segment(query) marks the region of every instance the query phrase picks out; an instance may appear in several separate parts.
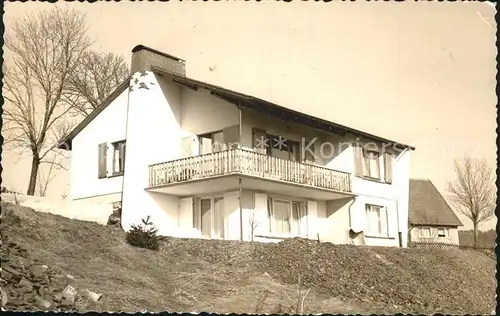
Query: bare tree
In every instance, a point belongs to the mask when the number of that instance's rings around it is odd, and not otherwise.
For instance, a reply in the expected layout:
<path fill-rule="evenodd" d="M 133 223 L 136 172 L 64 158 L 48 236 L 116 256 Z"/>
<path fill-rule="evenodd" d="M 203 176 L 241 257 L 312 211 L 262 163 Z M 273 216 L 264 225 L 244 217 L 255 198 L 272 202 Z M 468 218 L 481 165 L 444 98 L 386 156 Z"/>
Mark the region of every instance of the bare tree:
<path fill-rule="evenodd" d="M 69 92 L 66 96 L 68 103 L 71 105 L 73 114 L 87 116 L 101 104 L 127 77 L 129 73 L 128 67 L 123 57 L 108 53 L 104 54 L 89 50 L 83 56 L 82 61 L 79 65 L 71 78 Z"/>
<path fill-rule="evenodd" d="M 47 160 L 47 155 L 55 150 L 60 136 L 55 124 L 64 119 L 70 108 L 69 104 L 63 100 L 69 86 L 71 77 L 91 43 L 86 34 L 85 16 L 72 10 L 56 8 L 49 11 L 43 11 L 36 14 L 29 14 L 15 21 L 5 39 L 5 44 L 7 56 L 4 71 L 4 97 L 6 101 L 3 116 L 5 125 L 4 132 L 6 143 L 11 148 L 30 152 L 32 158 L 31 171 L 27 194 L 32 196 L 35 192 L 38 171 L 41 163 Z"/>
<path fill-rule="evenodd" d="M 62 169 L 66 170 L 68 169 L 64 166 L 64 162 L 67 158 L 62 151 L 54 151 L 48 155 L 48 159 L 42 162 L 48 165 L 45 171 L 41 167 L 39 170 L 37 185 L 38 189 L 38 196 L 45 196 L 49 185 L 56 176 L 56 171 Z"/>
<path fill-rule="evenodd" d="M 494 214 L 495 204 L 495 199 L 494 176 L 492 170 L 484 159 L 474 159 L 465 154 L 463 157 L 454 161 L 454 167 L 456 178 L 454 181 L 449 183 L 449 189 L 452 194 L 451 201 L 457 210 L 471 220 L 473 224 L 474 234 L 473 244 L 475 248 L 477 245 L 477 233 L 479 224 L 492 218 Z"/>
<path fill-rule="evenodd" d="M 258 222 L 255 218 L 255 212 L 253 211 L 252 210 L 251 215 L 249 218 L 250 234 L 251 234 L 250 239 L 251 237 L 251 242 L 255 241 L 254 240 L 254 236 L 256 228 L 259 226 L 260 222 Z"/>

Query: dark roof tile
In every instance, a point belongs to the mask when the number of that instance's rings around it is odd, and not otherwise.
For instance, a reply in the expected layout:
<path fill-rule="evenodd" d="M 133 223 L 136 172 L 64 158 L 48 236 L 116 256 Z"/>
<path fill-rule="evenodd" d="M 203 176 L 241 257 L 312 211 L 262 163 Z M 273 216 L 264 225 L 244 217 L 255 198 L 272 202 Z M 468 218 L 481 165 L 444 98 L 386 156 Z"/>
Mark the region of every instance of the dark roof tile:
<path fill-rule="evenodd" d="M 444 198 L 430 180 L 424 179 L 410 179 L 409 194 L 409 219 L 411 224 L 418 225 L 432 225 L 455 226 L 463 226 L 463 225 Z"/>

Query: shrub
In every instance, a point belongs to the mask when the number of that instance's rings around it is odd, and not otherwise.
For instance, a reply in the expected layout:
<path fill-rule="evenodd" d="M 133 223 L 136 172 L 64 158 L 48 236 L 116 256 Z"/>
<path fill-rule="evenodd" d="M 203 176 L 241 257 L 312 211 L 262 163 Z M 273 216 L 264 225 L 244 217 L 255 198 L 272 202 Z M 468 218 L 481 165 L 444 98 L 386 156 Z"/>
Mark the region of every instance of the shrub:
<path fill-rule="evenodd" d="M 142 220 L 142 224 L 136 225 L 131 225 L 131 229 L 127 232 L 126 239 L 129 244 L 133 246 L 153 250 L 158 250 L 159 246 L 160 236 L 157 235 L 158 230 L 152 222 L 150 222 L 150 216 L 147 216 L 147 218 Z"/>

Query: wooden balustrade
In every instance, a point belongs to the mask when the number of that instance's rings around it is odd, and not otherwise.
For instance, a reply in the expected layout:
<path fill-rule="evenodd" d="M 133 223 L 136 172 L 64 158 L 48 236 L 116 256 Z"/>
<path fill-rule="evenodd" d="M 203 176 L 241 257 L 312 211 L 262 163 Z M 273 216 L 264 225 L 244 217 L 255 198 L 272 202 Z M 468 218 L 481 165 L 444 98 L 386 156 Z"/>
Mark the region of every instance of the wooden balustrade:
<path fill-rule="evenodd" d="M 240 149 L 231 149 L 223 151 L 185 158 L 149 166 L 149 185 L 152 187 L 198 179 L 206 179 L 219 176 L 234 174 L 241 174 L 268 179 L 276 180 L 345 192 L 351 192 L 350 174 L 310 164 L 287 160 L 274 157 L 248 150 Z"/>

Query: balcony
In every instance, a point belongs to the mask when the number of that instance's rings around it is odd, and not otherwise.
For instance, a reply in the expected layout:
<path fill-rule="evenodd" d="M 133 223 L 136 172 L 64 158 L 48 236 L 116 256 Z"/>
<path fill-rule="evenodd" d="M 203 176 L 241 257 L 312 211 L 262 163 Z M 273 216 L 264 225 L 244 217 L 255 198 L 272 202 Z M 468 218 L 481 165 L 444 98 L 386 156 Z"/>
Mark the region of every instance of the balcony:
<path fill-rule="evenodd" d="M 210 180 L 235 175 L 240 175 L 256 179 L 261 179 L 312 188 L 344 193 L 351 193 L 351 183 L 350 174 L 310 164 L 302 163 L 273 157 L 252 151 L 241 149 L 231 149 L 219 152 L 190 157 L 149 166 L 149 189 L 188 183 L 203 179 Z"/>

